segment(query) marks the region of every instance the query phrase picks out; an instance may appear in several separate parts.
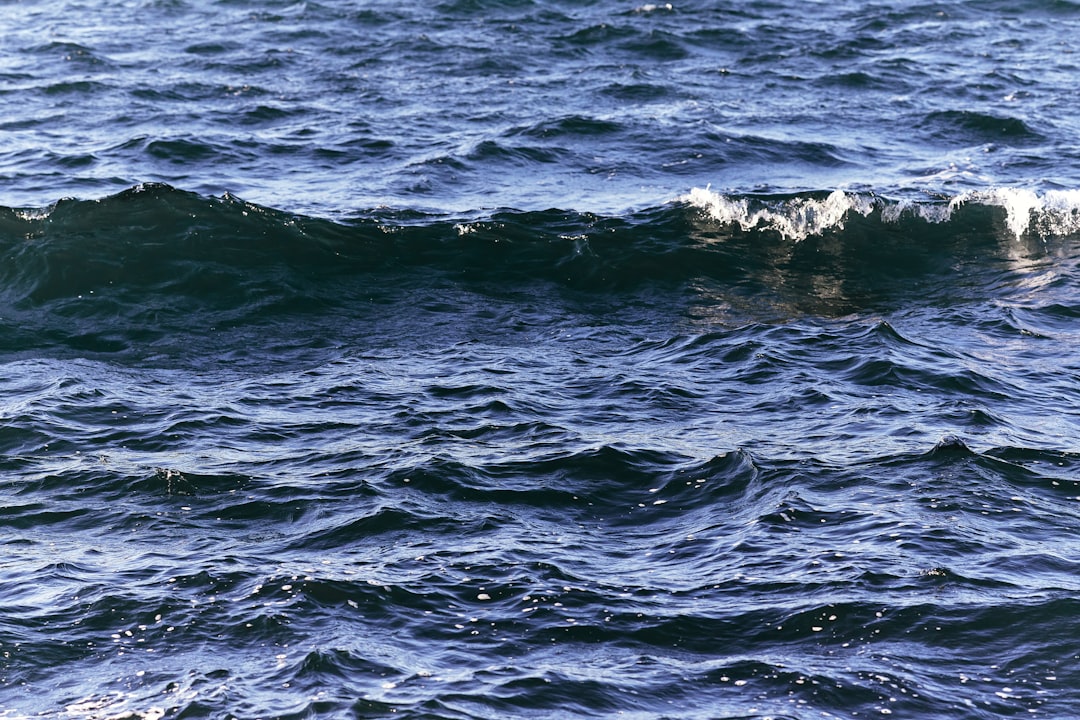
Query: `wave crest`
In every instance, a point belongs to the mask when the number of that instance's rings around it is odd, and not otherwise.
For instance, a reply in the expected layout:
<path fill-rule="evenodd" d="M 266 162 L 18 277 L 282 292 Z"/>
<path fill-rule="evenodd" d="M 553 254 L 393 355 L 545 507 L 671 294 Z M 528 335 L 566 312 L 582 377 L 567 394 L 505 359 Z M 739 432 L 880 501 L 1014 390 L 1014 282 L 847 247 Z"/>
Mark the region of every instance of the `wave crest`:
<path fill-rule="evenodd" d="M 906 218 L 937 224 L 950 222 L 966 206 L 979 206 L 991 209 L 996 214 L 1003 230 L 1016 240 L 1031 235 L 1042 239 L 1080 234 L 1080 190 L 1052 190 L 1041 193 L 1021 188 L 995 188 L 967 191 L 951 198 L 925 201 L 892 200 L 868 193 L 850 193 L 838 189 L 826 195 L 820 193 L 780 197 L 720 194 L 708 188 L 695 188 L 677 200 L 704 211 L 709 218 L 725 225 L 736 226 L 745 232 L 766 230 L 777 233 L 786 239 L 798 241 L 814 236 L 842 231 L 854 215 L 865 217 L 876 215 L 884 223 L 895 224 Z"/>
<path fill-rule="evenodd" d="M 866 216 L 875 208 L 872 198 L 856 195 L 850 195 L 838 189 L 822 199 L 811 196 L 790 198 L 775 202 L 762 201 L 752 197 L 730 197 L 714 192 L 707 188 L 695 188 L 679 199 L 707 212 L 711 218 L 724 224 L 737 225 L 746 231 L 764 228 L 774 230 L 787 239 L 799 240 L 831 230 L 842 230 L 849 213 L 854 212 Z"/>

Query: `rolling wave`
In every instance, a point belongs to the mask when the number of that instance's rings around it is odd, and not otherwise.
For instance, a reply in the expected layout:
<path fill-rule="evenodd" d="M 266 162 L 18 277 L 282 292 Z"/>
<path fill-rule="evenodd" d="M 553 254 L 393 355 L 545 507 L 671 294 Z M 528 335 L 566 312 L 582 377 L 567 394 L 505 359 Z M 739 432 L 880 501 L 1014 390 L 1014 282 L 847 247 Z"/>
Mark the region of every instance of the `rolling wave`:
<path fill-rule="evenodd" d="M 653 276 L 684 278 L 695 274 L 689 263 L 679 268 L 681 258 L 725 252 L 719 242 L 702 248 L 701 238 L 710 233 L 717 241 L 752 234 L 758 243 L 771 245 L 827 238 L 842 242 L 906 242 L 917 248 L 924 234 L 942 225 L 939 236 L 959 235 L 987 240 L 1062 239 L 1080 234 L 1080 191 L 979 190 L 931 201 L 890 200 L 871 193 L 836 191 L 781 195 L 727 195 L 698 187 L 671 203 L 621 216 L 604 216 L 564 210 L 528 211 L 501 210 L 461 217 L 377 209 L 340 222 L 302 216 L 255 205 L 232 196 L 206 197 L 151 183 L 99 200 L 62 200 L 45 208 L 0 208 L 0 250 L 5 257 L 2 291 L 35 303 L 119 286 L 197 295 L 227 288 L 246 288 L 239 274 L 274 275 L 297 283 L 305 274 L 376 273 L 411 267 L 477 275 L 501 274 L 572 280 L 577 271 L 635 274 L 635 264 L 650 263 Z"/>
<path fill-rule="evenodd" d="M 870 194 L 838 191 L 792 195 L 723 195 L 700 187 L 667 204 L 615 217 L 568 211 L 496 211 L 457 217 L 378 208 L 340 222 L 303 216 L 255 205 L 232 196 L 206 197 L 155 183 L 96 200 L 62 200 L 46 208 L 0 209 L 0 296 L 6 300 L 3 347 L 12 352 L 64 346 L 78 352 L 177 351 L 178 338 L 192 336 L 246 353 L 255 332 L 267 343 L 298 344 L 289 328 L 300 317 L 313 329 L 307 344 L 330 346 L 371 333 L 394 334 L 385 318 L 394 316 L 430 330 L 471 315 L 474 327 L 530 326 L 521 292 L 547 307 L 572 313 L 663 300 L 675 315 L 728 323 L 797 315 L 841 315 L 852 311 L 917 303 L 953 304 L 961 299 L 1016 292 L 1033 268 L 1048 272 L 1054 254 L 1071 253 L 1069 242 L 1080 229 L 1080 195 L 1072 191 L 1037 193 L 1008 189 L 968 193 L 934 202 L 892 201 Z M 966 281 L 957 282 L 957 266 L 965 267 Z"/>

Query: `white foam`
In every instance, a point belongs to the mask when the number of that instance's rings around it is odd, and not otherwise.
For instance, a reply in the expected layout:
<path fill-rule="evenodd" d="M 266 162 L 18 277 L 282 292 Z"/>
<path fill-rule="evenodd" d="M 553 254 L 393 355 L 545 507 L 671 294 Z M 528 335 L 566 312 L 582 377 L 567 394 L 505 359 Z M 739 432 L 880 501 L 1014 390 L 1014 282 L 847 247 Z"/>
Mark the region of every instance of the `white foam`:
<path fill-rule="evenodd" d="M 712 219 L 725 224 L 737 224 L 745 231 L 762 227 L 773 230 L 789 239 L 798 240 L 830 230 L 842 230 L 848 213 L 854 211 L 866 217 L 874 208 L 874 202 L 868 197 L 846 193 L 840 190 L 834 191 L 823 200 L 812 198 L 797 198 L 775 202 L 755 201 L 754 208 L 748 199 L 728 197 L 712 191 L 708 188 L 693 188 L 689 194 L 679 199 L 707 212 Z"/>
<path fill-rule="evenodd" d="M 887 201 L 871 196 L 834 191 L 824 199 L 798 197 L 774 201 L 725 196 L 706 188 L 694 188 L 679 200 L 704 211 L 712 219 L 720 223 L 736 225 L 747 231 L 757 228 L 773 230 L 786 238 L 798 241 L 828 230 L 842 230 L 850 212 L 865 216 L 878 209 L 882 222 L 895 223 L 907 215 L 933 224 L 948 222 L 963 205 L 971 204 L 1002 208 L 1004 212 L 1006 229 L 1016 240 L 1030 234 L 1043 238 L 1080 234 L 1080 190 L 1055 190 L 1038 193 L 1028 189 L 998 187 L 964 192 L 945 202 Z"/>
<path fill-rule="evenodd" d="M 950 210 L 966 203 L 973 203 L 1000 207 L 1005 211 L 1007 228 L 1017 240 L 1030 232 L 1042 237 L 1071 235 L 1080 232 L 1080 190 L 1062 190 L 1048 191 L 1040 195 L 1032 190 L 1017 188 L 993 188 L 985 190 L 969 191 L 953 199 L 949 204 Z"/>
<path fill-rule="evenodd" d="M 908 200 L 902 200 L 888 204 L 883 204 L 881 208 L 881 217 L 883 222 L 892 223 L 898 222 L 904 215 L 916 217 L 926 222 L 935 224 L 946 222 L 950 220 L 956 208 L 952 203 L 920 203 Z"/>

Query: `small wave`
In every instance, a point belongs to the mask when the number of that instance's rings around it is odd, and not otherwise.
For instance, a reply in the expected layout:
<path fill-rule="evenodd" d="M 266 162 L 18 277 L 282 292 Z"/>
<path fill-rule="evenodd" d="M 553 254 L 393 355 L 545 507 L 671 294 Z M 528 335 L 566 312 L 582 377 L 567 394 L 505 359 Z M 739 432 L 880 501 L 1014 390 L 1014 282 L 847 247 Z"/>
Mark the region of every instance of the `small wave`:
<path fill-rule="evenodd" d="M 951 142 L 964 141 L 975 143 L 990 142 L 1029 143 L 1042 140 L 1043 136 L 1018 118 L 967 111 L 942 111 L 930 113 L 921 125 L 930 132 L 931 137 Z"/>
<path fill-rule="evenodd" d="M 45 57 L 56 58 L 64 62 L 76 63 L 84 67 L 98 67 L 112 65 L 111 61 L 101 56 L 92 48 L 77 43 L 54 41 L 29 49 L 33 53 Z"/>
<path fill-rule="evenodd" d="M 513 130 L 511 134 L 519 134 L 539 138 L 554 138 L 568 136 L 582 136 L 605 135 L 621 132 L 624 128 L 617 122 L 603 118 L 577 115 L 570 115 L 551 119 L 547 119 L 530 126 Z"/>

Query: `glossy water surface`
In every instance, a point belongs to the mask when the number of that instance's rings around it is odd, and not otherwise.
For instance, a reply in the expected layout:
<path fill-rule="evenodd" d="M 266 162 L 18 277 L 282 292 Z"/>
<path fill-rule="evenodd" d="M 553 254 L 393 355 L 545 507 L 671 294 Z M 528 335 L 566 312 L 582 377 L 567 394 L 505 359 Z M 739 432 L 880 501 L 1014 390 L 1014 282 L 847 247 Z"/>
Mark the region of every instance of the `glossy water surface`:
<path fill-rule="evenodd" d="M 581 3 L 476 0 L 410 7 L 386 2 L 94 1 L 0 5 L 0 133 L 0 599 L 0 718 L 864 718 L 1071 718 L 1080 704 L 1080 358 L 1080 221 L 1075 64 L 1080 8 L 1071 2 Z"/>

